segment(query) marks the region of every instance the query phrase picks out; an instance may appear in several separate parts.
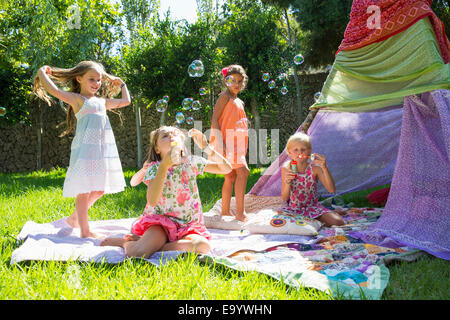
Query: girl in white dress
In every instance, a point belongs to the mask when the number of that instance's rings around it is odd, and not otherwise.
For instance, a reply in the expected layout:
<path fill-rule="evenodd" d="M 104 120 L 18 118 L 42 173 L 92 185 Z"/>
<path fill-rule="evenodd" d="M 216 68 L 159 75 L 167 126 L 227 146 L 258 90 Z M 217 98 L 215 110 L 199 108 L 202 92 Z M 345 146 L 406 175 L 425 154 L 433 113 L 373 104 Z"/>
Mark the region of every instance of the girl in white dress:
<path fill-rule="evenodd" d="M 34 88 L 35 94 L 50 104 L 50 98 L 48 93 L 68 104 L 67 121 L 67 129 L 64 134 L 68 133 L 72 127 L 73 117 L 77 119 L 75 136 L 72 142 L 70 161 L 64 184 L 63 197 L 76 197 L 74 213 L 65 220 L 71 227 L 80 227 L 80 236 L 100 238 L 99 234 L 91 233 L 88 222 L 88 209 L 105 193 L 114 193 L 123 191 L 126 186 L 112 128 L 105 110 L 123 107 L 130 104 L 130 97 L 125 83 L 119 78 L 107 74 L 101 64 L 90 61 L 82 61 L 74 67 L 69 69 L 52 68 L 46 65 L 40 68 L 35 79 Z M 69 92 L 56 87 L 55 82 L 64 87 L 70 87 Z M 110 99 L 121 90 L 122 99 Z"/>

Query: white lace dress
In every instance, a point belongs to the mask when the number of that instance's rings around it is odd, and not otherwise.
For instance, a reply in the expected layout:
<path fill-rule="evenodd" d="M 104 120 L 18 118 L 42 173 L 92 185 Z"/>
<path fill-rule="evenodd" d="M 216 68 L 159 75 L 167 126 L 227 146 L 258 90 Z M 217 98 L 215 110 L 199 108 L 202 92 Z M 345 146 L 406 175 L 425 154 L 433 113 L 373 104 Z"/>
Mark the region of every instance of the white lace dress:
<path fill-rule="evenodd" d="M 110 193 L 114 193 L 123 191 L 126 185 L 118 152 L 113 133 L 108 116 L 106 114 L 105 99 L 96 97 L 89 98 L 91 99 L 86 99 L 81 109 L 75 115 L 77 119 L 76 133 L 71 146 L 70 162 L 64 183 L 63 193 L 63 197 L 74 197 L 82 193 L 87 193 L 93 191 L 104 191 L 105 194 Z"/>

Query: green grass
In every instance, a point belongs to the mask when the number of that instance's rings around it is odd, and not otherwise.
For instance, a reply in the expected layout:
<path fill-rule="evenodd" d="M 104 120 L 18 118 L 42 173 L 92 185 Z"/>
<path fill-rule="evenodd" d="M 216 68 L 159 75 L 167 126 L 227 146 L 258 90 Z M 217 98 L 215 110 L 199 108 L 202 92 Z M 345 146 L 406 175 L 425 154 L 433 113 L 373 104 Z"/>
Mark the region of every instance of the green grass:
<path fill-rule="evenodd" d="M 198 261 L 194 255 L 188 253 L 175 261 L 168 262 L 164 267 L 157 267 L 138 259 L 130 259 L 116 265 L 106 264 L 86 263 L 77 261 L 67 262 L 52 261 L 48 262 L 36 261 L 10 265 L 11 254 L 19 246 L 15 238 L 27 220 L 32 220 L 38 223 L 54 221 L 70 214 L 74 207 L 74 198 L 62 198 L 62 190 L 65 174 L 65 169 L 56 169 L 49 172 L 42 171 L 30 173 L 0 174 L 0 299 L 177 299 L 292 300 L 305 299 L 312 300 L 333 298 L 318 290 L 307 288 L 293 288 L 268 276 L 255 272 L 239 272 L 220 265 L 210 265 Z M 391 272 L 390 282 L 383 296 L 384 299 L 449 299 L 449 262 L 427 256 L 414 262 L 408 263 L 397 263 L 389 267 Z M 89 213 L 90 220 L 119 219 L 139 216 L 145 205 L 145 185 L 134 188 L 127 187 L 125 191 L 118 194 L 103 196 L 91 209 Z M 223 177 L 209 174 L 198 178 L 198 183 L 204 211 L 208 210 L 220 199 Z M 343 197 L 348 201 L 369 206 L 365 197 L 370 191 L 362 191 Z M 248 192 L 261 175 L 261 170 L 252 167 L 247 186 Z M 124 170 L 126 181 L 130 180 L 135 170 Z"/>

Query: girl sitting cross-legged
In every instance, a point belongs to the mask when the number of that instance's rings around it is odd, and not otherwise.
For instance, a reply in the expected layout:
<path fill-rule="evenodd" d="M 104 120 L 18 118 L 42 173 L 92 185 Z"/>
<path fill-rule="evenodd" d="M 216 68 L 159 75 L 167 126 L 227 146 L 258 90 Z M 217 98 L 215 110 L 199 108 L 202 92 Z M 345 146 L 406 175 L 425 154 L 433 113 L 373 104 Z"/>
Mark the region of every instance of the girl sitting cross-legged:
<path fill-rule="evenodd" d="M 192 129 L 192 137 L 197 145 L 208 155 L 210 160 L 197 156 L 188 156 L 184 146 L 185 135 L 179 128 L 162 126 L 150 134 L 150 150 L 148 159 L 143 169 L 136 173 L 132 180 L 132 184 L 143 182 L 147 184 L 147 203 L 142 216 L 132 224 L 131 233 L 121 238 L 107 238 L 100 243 L 104 246 L 119 246 L 124 248 L 127 257 L 142 257 L 147 258 L 157 251 L 193 251 L 197 253 L 207 253 L 210 249 L 209 241 L 210 235 L 202 221 L 202 208 L 196 180 L 196 176 L 205 172 L 217 174 L 228 174 L 232 169 L 230 163 L 221 155 L 210 147 L 205 136 L 200 131 Z"/>

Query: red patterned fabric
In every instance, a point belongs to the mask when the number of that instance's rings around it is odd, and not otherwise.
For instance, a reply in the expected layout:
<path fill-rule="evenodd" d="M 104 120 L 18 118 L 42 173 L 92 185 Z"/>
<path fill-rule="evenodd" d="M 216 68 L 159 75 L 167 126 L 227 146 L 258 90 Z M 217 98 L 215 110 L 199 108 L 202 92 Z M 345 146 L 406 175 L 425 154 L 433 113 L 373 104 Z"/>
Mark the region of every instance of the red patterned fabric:
<path fill-rule="evenodd" d="M 352 7 L 349 24 L 347 26 L 342 43 L 339 48 L 338 52 L 342 50 L 353 50 L 373 43 L 382 41 L 390 37 L 403 31 L 421 19 L 429 17 L 435 31 L 436 36 L 444 62 L 449 64 L 450 60 L 450 43 L 445 33 L 443 24 L 430 7 L 432 0 L 354 0 Z M 367 12 L 370 5 L 378 6 L 380 9 L 380 28 L 368 28 L 368 20 L 372 21 L 375 13 L 372 11 Z"/>

